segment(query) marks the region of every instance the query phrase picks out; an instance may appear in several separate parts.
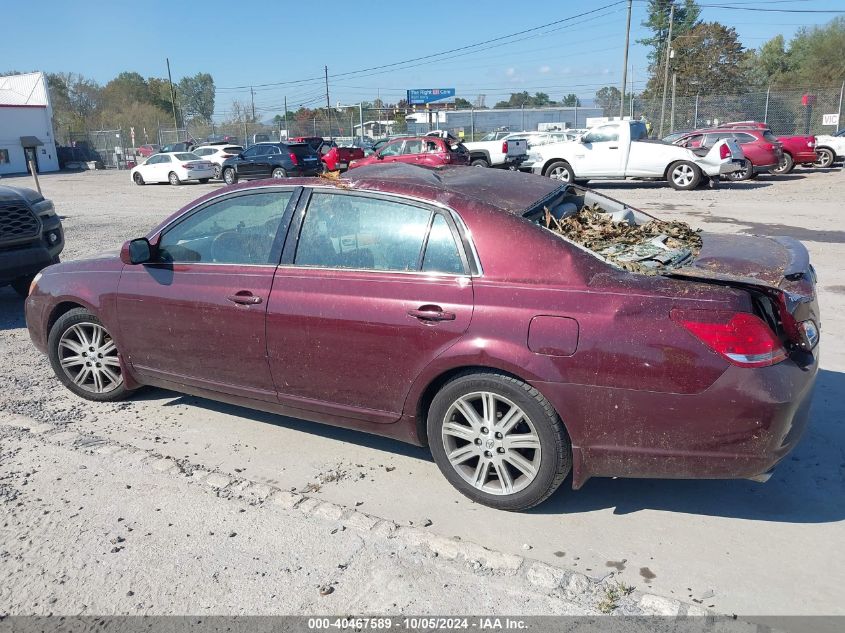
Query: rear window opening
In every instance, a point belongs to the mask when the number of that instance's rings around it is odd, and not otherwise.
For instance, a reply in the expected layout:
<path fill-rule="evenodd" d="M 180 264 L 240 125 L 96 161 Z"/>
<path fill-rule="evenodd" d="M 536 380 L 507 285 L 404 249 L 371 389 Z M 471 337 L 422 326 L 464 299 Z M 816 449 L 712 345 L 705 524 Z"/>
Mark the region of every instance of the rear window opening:
<path fill-rule="evenodd" d="M 683 222 L 659 220 L 616 201 L 587 191 L 581 195 L 573 190 L 526 214 L 530 219 L 559 236 L 587 250 L 604 261 L 626 271 L 644 274 L 663 274 L 692 262 L 699 254 L 702 243 L 700 231 Z"/>

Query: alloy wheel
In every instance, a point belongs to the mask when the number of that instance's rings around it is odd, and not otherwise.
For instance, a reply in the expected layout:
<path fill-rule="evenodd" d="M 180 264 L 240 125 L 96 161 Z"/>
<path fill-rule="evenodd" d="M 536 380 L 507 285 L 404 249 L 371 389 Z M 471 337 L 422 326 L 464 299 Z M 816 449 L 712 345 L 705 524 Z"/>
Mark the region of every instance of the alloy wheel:
<path fill-rule="evenodd" d="M 680 164 L 672 172 L 672 179 L 675 184 L 680 187 L 688 187 L 693 181 L 695 177 L 695 172 L 692 166 L 687 164 Z"/>
<path fill-rule="evenodd" d="M 566 168 L 562 167 L 557 167 L 552 169 L 549 173 L 549 177 L 560 181 L 568 183 L 570 179 L 569 172 Z"/>
<path fill-rule="evenodd" d="M 74 324 L 63 333 L 59 341 L 59 360 L 61 367 L 69 379 L 82 390 L 98 394 L 108 393 L 119 387 L 123 382 L 116 345 L 106 330 L 99 324 L 87 322 Z"/>
<path fill-rule="evenodd" d="M 532 483 L 539 472 L 541 456 L 540 438 L 532 422 L 519 406 L 501 395 L 485 391 L 471 393 L 458 398 L 448 409 L 443 422 L 441 436 L 447 458 L 454 469 L 465 481 L 479 490 L 494 495 L 511 495 L 524 489 Z"/>
<path fill-rule="evenodd" d="M 213 169 L 213 174 L 215 179 L 220 179 L 221 175 L 221 168 L 219 165 L 215 165 Z"/>

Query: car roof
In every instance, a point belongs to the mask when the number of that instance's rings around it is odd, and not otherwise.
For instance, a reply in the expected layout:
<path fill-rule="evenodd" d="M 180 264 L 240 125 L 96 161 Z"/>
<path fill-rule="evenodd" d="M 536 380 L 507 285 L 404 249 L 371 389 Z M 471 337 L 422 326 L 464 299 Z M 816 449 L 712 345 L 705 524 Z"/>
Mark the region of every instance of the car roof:
<path fill-rule="evenodd" d="M 507 170 L 469 168 L 461 166 L 450 166 L 431 169 L 402 163 L 391 163 L 365 166 L 347 171 L 339 181 L 341 188 L 345 182 L 353 189 L 363 189 L 397 193 L 408 193 L 411 188 L 416 196 L 437 201 L 447 194 L 482 203 L 513 214 L 521 215 L 559 192 L 562 187 L 560 182 L 548 178 Z"/>

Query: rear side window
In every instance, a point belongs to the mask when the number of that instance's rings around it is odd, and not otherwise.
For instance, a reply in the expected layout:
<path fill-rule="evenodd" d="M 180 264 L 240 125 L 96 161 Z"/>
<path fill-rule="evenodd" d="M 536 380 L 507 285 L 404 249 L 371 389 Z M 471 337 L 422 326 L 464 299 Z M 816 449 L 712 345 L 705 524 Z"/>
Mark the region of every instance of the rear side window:
<path fill-rule="evenodd" d="M 754 143 L 757 139 L 753 135 L 742 133 L 735 133 L 734 136 L 738 143 L 743 144 Z"/>
<path fill-rule="evenodd" d="M 239 146 L 227 146 L 222 149 L 222 151 L 226 153 L 237 154 L 243 152 L 243 148 Z"/>
<path fill-rule="evenodd" d="M 641 122 L 635 122 L 631 124 L 631 140 L 634 141 L 647 139 L 648 137 L 647 129 L 645 124 Z"/>
<path fill-rule="evenodd" d="M 767 141 L 773 143 L 779 142 L 778 138 L 769 130 L 765 130 L 762 134 L 763 138 Z"/>
<path fill-rule="evenodd" d="M 405 143 L 403 151 L 403 154 L 419 154 L 423 152 L 423 140 L 413 139 L 415 140 L 410 140 Z"/>
<path fill-rule="evenodd" d="M 212 203 L 191 215 L 168 230 L 162 235 L 159 245 L 159 261 L 167 263 L 200 263 L 264 265 L 278 262 L 271 262 L 272 247 L 287 204 L 292 194 L 287 190 L 236 196 Z"/>
<path fill-rule="evenodd" d="M 426 140 L 425 143 L 426 147 L 425 149 L 426 153 L 439 153 L 441 150 L 440 146 L 437 141 L 431 140 Z"/>
<path fill-rule="evenodd" d="M 385 271 L 418 271 L 419 261 L 432 213 L 427 209 L 386 200 L 348 195 L 313 193 L 303 223 L 294 260 L 295 265 L 331 268 L 344 268 Z"/>
<path fill-rule="evenodd" d="M 435 214 L 426 247 L 422 268 L 422 272 L 434 272 L 460 274 L 464 273 L 464 267 L 454 237 L 446 219 L 441 214 Z"/>

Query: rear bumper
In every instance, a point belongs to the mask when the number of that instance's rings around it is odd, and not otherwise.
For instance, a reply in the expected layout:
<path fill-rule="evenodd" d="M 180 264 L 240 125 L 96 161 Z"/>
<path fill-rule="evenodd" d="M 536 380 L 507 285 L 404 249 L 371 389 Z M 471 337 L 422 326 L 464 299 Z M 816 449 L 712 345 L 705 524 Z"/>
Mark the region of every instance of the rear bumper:
<path fill-rule="evenodd" d="M 743 168 L 744 164 L 743 160 L 733 159 L 729 161 L 724 162 L 719 165 L 719 174 L 722 175 L 732 173 L 738 171 Z"/>
<path fill-rule="evenodd" d="M 769 172 L 778 167 L 780 163 L 773 163 L 775 164 L 759 165 L 754 165 L 752 170 L 756 173 L 764 173 Z"/>
<path fill-rule="evenodd" d="M 809 354 L 799 362 L 791 359 L 768 368 L 748 369 L 731 366 L 710 388 L 699 394 L 686 395 L 544 383 L 533 384 L 556 406 L 570 434 L 573 446 L 573 486 L 577 488 L 592 476 L 666 478 L 752 478 L 768 472 L 796 446 L 807 424 L 818 365 L 818 351 L 813 357 Z"/>

